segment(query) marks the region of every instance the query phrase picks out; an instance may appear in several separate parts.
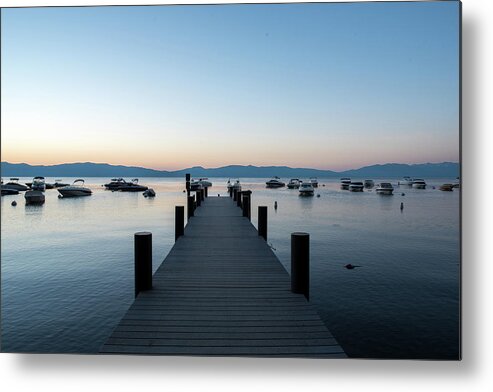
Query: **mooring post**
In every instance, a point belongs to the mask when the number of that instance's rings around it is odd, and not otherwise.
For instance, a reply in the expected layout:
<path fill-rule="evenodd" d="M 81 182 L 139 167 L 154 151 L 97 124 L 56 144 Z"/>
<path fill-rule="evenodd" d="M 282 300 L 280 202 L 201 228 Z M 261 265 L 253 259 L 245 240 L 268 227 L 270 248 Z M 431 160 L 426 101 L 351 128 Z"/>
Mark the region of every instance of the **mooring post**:
<path fill-rule="evenodd" d="M 294 293 L 303 294 L 309 301 L 309 233 L 296 232 L 291 234 L 291 291 Z"/>
<path fill-rule="evenodd" d="M 140 293 L 138 292 L 152 289 L 152 233 L 148 232 L 138 232 L 134 234 L 134 248 L 135 282 L 135 298 Z"/>
<path fill-rule="evenodd" d="M 233 201 L 236 201 L 237 199 L 237 195 L 238 191 L 237 189 L 233 189 Z"/>
<path fill-rule="evenodd" d="M 265 241 L 266 239 L 267 241 L 267 221 L 268 211 L 267 206 L 258 206 L 258 235 L 263 237 Z"/>
<path fill-rule="evenodd" d="M 243 217 L 248 217 L 246 218 L 250 219 L 250 195 L 247 193 L 243 193 L 242 191 L 242 203 Z"/>
<path fill-rule="evenodd" d="M 196 202 L 197 207 L 200 207 L 201 205 L 201 192 L 200 190 L 196 190 L 195 194 Z"/>
<path fill-rule="evenodd" d="M 208 188 L 202 188 L 201 191 L 201 201 L 205 201 L 206 193 L 206 189 Z"/>
<path fill-rule="evenodd" d="M 183 235 L 184 235 L 184 206 L 175 206 L 175 243 L 179 237 Z"/>
<path fill-rule="evenodd" d="M 205 194 L 206 199 L 208 196 L 208 187 L 206 187 L 204 188 Z"/>
<path fill-rule="evenodd" d="M 229 187 L 228 190 L 230 198 L 231 197 L 233 196 L 233 187 Z"/>
<path fill-rule="evenodd" d="M 189 173 L 186 173 L 186 186 L 187 196 L 190 196 L 190 179 L 191 177 Z"/>
<path fill-rule="evenodd" d="M 237 193 L 237 197 L 236 202 L 237 200 L 237 206 L 241 208 L 242 208 L 242 203 L 243 191 L 238 191 Z"/>
<path fill-rule="evenodd" d="M 187 219 L 189 219 L 194 216 L 194 196 L 188 196 L 187 199 Z"/>

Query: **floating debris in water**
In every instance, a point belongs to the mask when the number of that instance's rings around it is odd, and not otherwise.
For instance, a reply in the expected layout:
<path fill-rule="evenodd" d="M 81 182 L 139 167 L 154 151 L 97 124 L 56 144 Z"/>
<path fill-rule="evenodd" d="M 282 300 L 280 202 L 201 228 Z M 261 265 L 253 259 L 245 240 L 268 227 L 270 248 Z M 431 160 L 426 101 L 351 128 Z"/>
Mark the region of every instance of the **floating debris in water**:
<path fill-rule="evenodd" d="M 16 204 L 18 203 L 14 200 L 15 201 L 12 201 L 11 205 L 14 206 L 18 205 Z"/>
<path fill-rule="evenodd" d="M 353 269 L 358 267 L 362 267 L 361 266 L 349 264 L 346 264 L 344 267 L 347 269 Z"/>
<path fill-rule="evenodd" d="M 405 196 L 405 193 L 401 193 L 401 196 Z"/>
<path fill-rule="evenodd" d="M 404 205 L 402 201 L 400 205 L 400 210 L 402 211 L 404 209 Z"/>
<path fill-rule="evenodd" d="M 276 211 L 277 210 L 278 204 L 276 200 L 274 203 L 274 207 Z"/>

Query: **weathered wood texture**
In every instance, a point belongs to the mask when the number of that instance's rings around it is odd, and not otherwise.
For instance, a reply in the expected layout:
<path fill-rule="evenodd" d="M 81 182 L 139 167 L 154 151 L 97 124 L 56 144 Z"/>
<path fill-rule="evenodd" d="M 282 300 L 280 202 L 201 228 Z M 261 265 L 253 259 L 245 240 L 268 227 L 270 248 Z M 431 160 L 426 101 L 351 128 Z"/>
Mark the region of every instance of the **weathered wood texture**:
<path fill-rule="evenodd" d="M 101 353 L 129 354 L 273 357 L 313 357 L 336 358 L 346 357 L 345 353 L 328 330 L 311 304 L 300 294 L 292 294 L 290 276 L 275 255 L 247 218 L 242 216 L 242 211 L 230 197 L 208 197 L 195 212 L 185 229 L 185 234 L 179 238 L 162 264 L 153 276 L 153 289 L 139 294 L 135 301 L 101 349 Z"/>

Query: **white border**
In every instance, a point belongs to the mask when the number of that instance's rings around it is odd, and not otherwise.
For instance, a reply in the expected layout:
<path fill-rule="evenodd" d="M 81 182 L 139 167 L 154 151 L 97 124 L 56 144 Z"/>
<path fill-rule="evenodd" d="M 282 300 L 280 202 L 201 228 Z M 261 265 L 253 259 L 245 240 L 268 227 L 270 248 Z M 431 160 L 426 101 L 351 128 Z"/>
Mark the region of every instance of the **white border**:
<path fill-rule="evenodd" d="M 107 357 L 83 355 L 26 355 L 0 354 L 0 384 L 4 390 L 94 391 L 109 390 L 140 392 L 155 390 L 242 391 L 317 391 L 327 390 L 360 391 L 485 391 L 493 385 L 492 369 L 493 301 L 493 259 L 488 260 L 492 212 L 491 201 L 493 178 L 490 162 L 493 136 L 492 109 L 492 59 L 493 25 L 491 18 L 493 6 L 491 0 L 463 0 L 463 9 L 463 228 L 463 362 L 344 360 L 239 359 L 180 357 Z M 0 6 L 80 5 L 125 4 L 166 4 L 174 1 L 148 1 L 18 0 L 0 0 Z M 181 1 L 188 3 L 209 3 L 206 1 Z M 214 1 L 218 3 L 235 1 Z"/>

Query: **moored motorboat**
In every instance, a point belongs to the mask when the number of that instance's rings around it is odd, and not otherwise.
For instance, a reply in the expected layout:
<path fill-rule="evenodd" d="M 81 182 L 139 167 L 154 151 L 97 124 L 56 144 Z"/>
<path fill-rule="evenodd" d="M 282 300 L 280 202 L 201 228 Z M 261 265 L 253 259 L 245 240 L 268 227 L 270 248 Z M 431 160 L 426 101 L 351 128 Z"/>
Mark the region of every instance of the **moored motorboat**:
<path fill-rule="evenodd" d="M 59 179 L 56 179 L 54 184 L 53 185 L 54 188 L 58 188 L 68 186 L 71 184 L 60 182 L 63 180 Z"/>
<path fill-rule="evenodd" d="M 43 204 L 45 201 L 45 196 L 42 190 L 28 190 L 24 195 L 26 202 L 26 204 Z"/>
<path fill-rule="evenodd" d="M 442 184 L 439 188 L 439 190 L 444 191 L 453 191 L 454 185 L 455 184 L 446 183 L 448 184 Z"/>
<path fill-rule="evenodd" d="M 140 185 L 138 184 L 138 180 L 139 179 L 135 178 L 130 182 L 126 182 L 115 189 L 115 190 L 123 192 L 136 192 L 145 191 L 149 188 L 146 186 Z"/>
<path fill-rule="evenodd" d="M 1 188 L 1 196 L 8 195 L 15 195 L 19 194 L 19 191 L 16 189 L 9 188 L 7 185 L 3 185 L 2 183 Z"/>
<path fill-rule="evenodd" d="M 155 191 L 151 188 L 148 188 L 147 190 L 143 192 L 144 197 L 155 197 L 156 195 Z"/>
<path fill-rule="evenodd" d="M 198 180 L 192 180 L 190 184 L 190 190 L 194 191 L 202 188 L 211 187 L 212 185 L 212 183 L 206 178 L 201 178 Z"/>
<path fill-rule="evenodd" d="M 412 178 L 408 176 L 404 176 L 403 179 L 402 179 L 398 181 L 398 185 L 404 185 L 411 186 L 413 184 L 413 180 Z"/>
<path fill-rule="evenodd" d="M 300 186 L 299 187 L 299 195 L 302 196 L 313 196 L 314 194 L 314 188 L 311 182 L 301 182 Z"/>
<path fill-rule="evenodd" d="M 341 183 L 341 189 L 348 190 L 349 188 L 350 182 L 351 184 L 351 179 L 347 177 L 344 177 L 340 179 Z"/>
<path fill-rule="evenodd" d="M 366 179 L 364 182 L 364 187 L 367 188 L 373 188 L 374 186 L 374 181 L 370 179 Z"/>
<path fill-rule="evenodd" d="M 281 181 L 279 177 L 275 176 L 270 180 L 266 182 L 266 187 L 269 188 L 277 188 L 284 187 L 285 185 L 285 183 Z"/>
<path fill-rule="evenodd" d="M 413 188 L 420 189 L 425 189 L 426 187 L 426 182 L 422 179 L 413 179 L 412 186 Z"/>
<path fill-rule="evenodd" d="M 46 189 L 45 178 L 41 176 L 36 176 L 38 177 L 34 177 L 32 183 L 30 183 L 30 188 L 33 190 L 39 191 L 43 191 Z"/>
<path fill-rule="evenodd" d="M 239 179 L 237 179 L 235 183 L 234 183 L 232 187 L 234 192 L 234 190 L 241 191 L 242 187 Z"/>
<path fill-rule="evenodd" d="M 310 182 L 314 188 L 317 188 L 318 186 L 318 181 L 316 177 L 311 177 L 310 180 Z"/>
<path fill-rule="evenodd" d="M 298 189 L 300 187 L 301 181 L 298 179 L 290 179 L 290 180 L 287 185 L 287 188 L 292 189 Z"/>
<path fill-rule="evenodd" d="M 363 182 L 351 182 L 349 185 L 349 191 L 354 192 L 363 192 L 364 185 Z"/>
<path fill-rule="evenodd" d="M 394 189 L 391 183 L 385 182 L 381 182 L 383 183 L 377 184 L 376 191 L 376 193 L 386 195 L 392 195 Z"/>
<path fill-rule="evenodd" d="M 74 181 L 72 185 L 67 186 L 56 189 L 64 198 L 69 197 L 91 196 L 92 192 L 89 188 L 83 186 L 85 182 L 83 179 L 78 179 Z"/>
<path fill-rule="evenodd" d="M 104 184 L 104 187 L 109 190 L 116 190 L 120 187 L 125 185 L 128 183 L 122 178 L 114 178 L 108 183 Z"/>
<path fill-rule="evenodd" d="M 28 190 L 28 187 L 25 185 L 19 183 L 19 178 L 10 178 L 10 181 L 4 185 L 10 189 L 14 189 L 20 191 L 24 191 Z"/>

